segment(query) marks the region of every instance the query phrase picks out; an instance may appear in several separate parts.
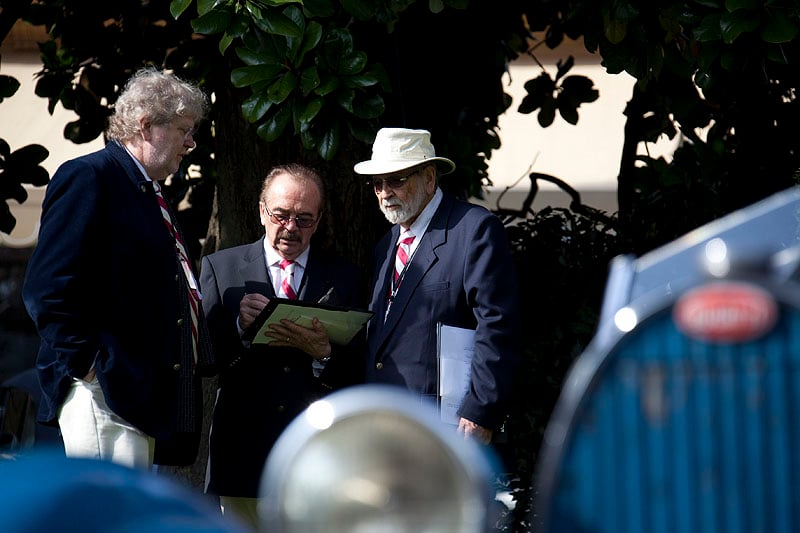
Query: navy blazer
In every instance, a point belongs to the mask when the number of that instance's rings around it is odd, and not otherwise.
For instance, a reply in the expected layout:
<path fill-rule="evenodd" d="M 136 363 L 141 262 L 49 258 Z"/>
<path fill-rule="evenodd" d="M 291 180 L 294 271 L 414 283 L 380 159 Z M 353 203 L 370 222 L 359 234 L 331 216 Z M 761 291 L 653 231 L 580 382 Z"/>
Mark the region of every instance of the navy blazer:
<path fill-rule="evenodd" d="M 38 242 L 30 260 L 23 289 L 24 302 L 41 335 L 37 366 L 43 394 L 38 419 L 49 424 L 56 423 L 58 411 L 74 378 L 84 377 L 93 365 L 109 408 L 139 429 L 156 438 L 156 462 L 163 464 L 189 464 L 194 461 L 202 420 L 200 379 L 193 367 L 187 284 L 176 255 L 174 238 L 167 231 L 152 186 L 123 147 L 112 141 L 102 150 L 64 163 L 56 172 L 46 190 Z M 208 331 L 201 316 L 199 364 L 204 367 L 212 362 Z M 176 438 L 186 446 L 163 453 Z"/>
<path fill-rule="evenodd" d="M 506 232 L 499 219 L 484 208 L 464 202 L 445 194 L 415 252 L 387 316 L 386 311 L 390 280 L 393 273 L 399 226 L 395 225 L 376 247 L 371 310 L 376 312 L 367 327 L 367 381 L 400 385 L 423 396 L 437 397 L 437 323 L 476 330 L 476 343 L 471 370 L 471 386 L 459 410 L 459 415 L 487 428 L 494 428 L 502 421 L 504 405 L 511 393 L 513 375 L 521 359 L 520 315 L 517 278 L 513 266 Z"/>
<path fill-rule="evenodd" d="M 212 421 L 207 491 L 224 496 L 257 497 L 264 462 L 275 441 L 290 422 L 315 400 L 328 391 L 363 381 L 363 336 L 346 347 L 333 346 L 332 356 L 319 378 L 314 377 L 311 356 L 297 349 L 253 345 L 247 349 L 242 343 L 237 328 L 240 302 L 245 293 L 259 293 L 270 298 L 276 297 L 265 261 L 263 238 L 255 242 L 219 251 L 203 258 L 200 283 L 204 294 L 203 306 L 207 315 L 219 371 L 219 387 Z M 363 308 L 366 300 L 361 270 L 343 259 L 325 255 L 312 246 L 298 295 L 299 300 L 317 302 L 332 288 L 327 304 Z"/>

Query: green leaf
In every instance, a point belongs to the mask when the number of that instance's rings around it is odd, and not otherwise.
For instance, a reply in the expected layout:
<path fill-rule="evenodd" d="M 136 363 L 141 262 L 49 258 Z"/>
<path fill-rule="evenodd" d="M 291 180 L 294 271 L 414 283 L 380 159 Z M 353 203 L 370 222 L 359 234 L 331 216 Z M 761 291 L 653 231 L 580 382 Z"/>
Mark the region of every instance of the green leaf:
<path fill-rule="evenodd" d="M 555 83 L 545 71 L 536 78 L 527 81 L 524 86 L 527 93 L 518 107 L 518 112 L 525 114 L 529 114 L 538 109 L 543 105 L 545 100 L 553 98 L 553 93 L 556 88 Z"/>
<path fill-rule="evenodd" d="M 758 18 L 752 16 L 749 12 L 737 11 L 730 13 L 724 13 L 721 17 L 720 22 L 723 41 L 729 44 L 733 42 L 743 33 L 752 32 L 758 27 L 759 23 Z"/>
<path fill-rule="evenodd" d="M 231 73 L 231 82 L 235 87 L 240 88 L 257 83 L 262 81 L 271 80 L 278 76 L 284 69 L 281 65 L 271 64 L 262 64 L 258 65 L 235 68 Z"/>
<path fill-rule="evenodd" d="M 353 107 L 353 102 L 355 98 L 355 92 L 352 90 L 345 90 L 337 93 L 337 102 L 341 107 L 347 111 L 352 114 L 354 112 Z"/>
<path fill-rule="evenodd" d="M 331 76 L 327 76 L 322 78 L 318 87 L 314 91 L 316 95 L 325 96 L 336 90 L 340 84 L 339 78 Z"/>
<path fill-rule="evenodd" d="M 344 81 L 345 86 L 351 88 L 362 87 L 360 88 L 369 87 L 375 85 L 379 82 L 378 76 L 373 73 L 367 73 L 354 76 L 347 77 Z"/>
<path fill-rule="evenodd" d="M 798 34 L 798 25 L 791 19 L 783 13 L 776 10 L 770 11 L 770 15 L 761 30 L 761 36 L 764 41 L 776 44 L 787 43 L 793 41 Z"/>
<path fill-rule="evenodd" d="M 758 8 L 760 4 L 760 0 L 725 0 L 725 7 L 727 11 L 732 12 L 741 9 L 748 9 L 753 10 Z"/>
<path fill-rule="evenodd" d="M 573 67 L 575 62 L 574 58 L 571 54 L 567 59 L 567 60 L 562 62 L 560 59 L 557 62 L 557 73 L 555 79 L 557 81 L 566 75 L 569 71 Z"/>
<path fill-rule="evenodd" d="M 226 31 L 220 39 L 218 47 L 220 54 L 224 55 L 227 49 L 233 41 L 234 37 L 233 37 Z"/>
<path fill-rule="evenodd" d="M 320 83 L 320 78 L 316 66 L 305 68 L 301 74 L 300 83 L 301 90 L 304 96 L 310 94 Z"/>
<path fill-rule="evenodd" d="M 21 85 L 19 81 L 12 77 L 4 75 L 0 75 L 0 102 L 2 102 L 4 98 L 12 97 L 17 91 Z"/>
<path fill-rule="evenodd" d="M 244 118 L 251 123 L 255 123 L 262 119 L 271 108 L 273 104 L 264 94 L 253 94 L 242 103 L 242 110 Z"/>
<path fill-rule="evenodd" d="M 249 25 L 250 19 L 245 15 L 241 13 L 237 13 L 234 17 L 230 25 L 226 30 L 227 34 L 235 38 L 241 37 L 247 33 L 249 29 Z"/>
<path fill-rule="evenodd" d="M 429 9 L 432 13 L 437 14 L 444 10 L 444 2 L 441 0 L 429 0 Z"/>
<path fill-rule="evenodd" d="M 228 27 L 232 20 L 232 15 L 230 11 L 212 10 L 204 15 L 192 20 L 191 25 L 195 32 L 206 35 L 210 35 L 224 32 Z"/>
<path fill-rule="evenodd" d="M 254 66 L 266 63 L 280 63 L 275 58 L 269 57 L 265 54 L 263 49 L 255 50 L 243 47 L 238 47 L 236 50 L 236 54 L 247 66 Z"/>
<path fill-rule="evenodd" d="M 299 52 L 297 59 L 298 64 L 302 63 L 306 54 L 315 48 L 319 43 L 322 37 L 323 31 L 323 27 L 317 22 L 313 21 L 308 24 L 305 32 L 302 45 Z"/>
<path fill-rule="evenodd" d="M 365 21 L 372 19 L 376 15 L 375 0 L 341 0 L 341 4 L 344 9 L 358 20 Z"/>
<path fill-rule="evenodd" d="M 542 105 L 538 115 L 537 119 L 539 123 L 542 127 L 549 127 L 553 122 L 555 118 L 556 107 L 556 103 L 553 98 L 549 98 L 542 102 Z"/>
<path fill-rule="evenodd" d="M 596 101 L 599 97 L 599 91 L 594 88 L 593 81 L 588 77 L 581 75 L 573 75 L 564 79 L 561 85 L 562 91 L 560 95 L 579 105 L 583 103 L 588 103 Z"/>
<path fill-rule="evenodd" d="M 318 97 L 311 100 L 306 103 L 298 115 L 298 118 L 302 127 L 306 127 L 317 115 L 324 105 L 324 100 Z"/>
<path fill-rule="evenodd" d="M 570 124 L 575 125 L 577 124 L 579 117 L 576 106 L 572 105 L 568 102 L 558 98 L 557 101 L 557 107 L 560 114 L 564 120 Z"/>
<path fill-rule="evenodd" d="M 723 0 L 694 0 L 699 5 L 716 9 L 721 9 L 723 5 Z"/>
<path fill-rule="evenodd" d="M 192 1 L 193 0 L 172 0 L 170 3 L 170 12 L 172 16 L 176 19 L 188 8 Z"/>
<path fill-rule="evenodd" d="M 335 123 L 324 133 L 318 147 L 318 153 L 327 161 L 332 160 L 338 150 L 340 142 L 340 129 L 338 123 Z"/>
<path fill-rule="evenodd" d="M 270 101 L 277 104 L 284 102 L 298 85 L 298 81 L 297 77 L 293 72 L 289 71 L 279 78 L 279 80 L 272 84 L 267 91 L 267 95 Z"/>
<path fill-rule="evenodd" d="M 351 34 L 347 31 L 340 28 L 330 30 L 326 33 L 322 48 L 318 55 L 317 61 L 320 67 L 335 72 L 340 71 L 340 63 L 343 58 L 350 56 L 353 52 L 353 39 Z"/>
<path fill-rule="evenodd" d="M 26 166 L 34 166 L 43 162 L 49 155 L 48 150 L 42 146 L 37 144 L 30 144 L 32 145 L 27 145 L 11 153 L 8 157 L 7 164 L 10 165 L 16 165 L 21 167 Z"/>
<path fill-rule="evenodd" d="M 291 106 L 282 106 L 277 108 L 277 110 L 273 117 L 266 122 L 257 129 L 257 134 L 263 139 L 269 142 L 274 141 L 279 138 L 285 129 L 291 117 Z"/>
<path fill-rule="evenodd" d="M 263 11 L 263 17 L 255 19 L 256 25 L 267 33 L 279 35 L 287 37 L 299 38 L 303 36 L 303 29 L 293 21 L 282 13 L 274 10 Z"/>
<path fill-rule="evenodd" d="M 336 8 L 333 2 L 329 0 L 303 0 L 302 4 L 305 13 L 308 18 L 325 18 L 333 16 L 336 12 Z M 343 6 L 344 2 L 342 2 Z"/>
<path fill-rule="evenodd" d="M 625 21 L 617 19 L 609 19 L 605 25 L 604 32 L 606 39 L 613 44 L 618 44 L 623 41 L 627 33 L 627 24 Z"/>
<path fill-rule="evenodd" d="M 217 3 L 217 0 L 197 0 L 197 7 L 198 15 L 202 16 L 210 12 L 214 8 Z"/>
<path fill-rule="evenodd" d="M 356 51 L 347 57 L 343 57 L 339 65 L 339 73 L 345 75 L 351 75 L 356 74 L 362 71 L 366 65 L 367 59 L 366 53 L 362 51 Z"/>
<path fill-rule="evenodd" d="M 367 98 L 357 97 L 353 104 L 353 111 L 356 116 L 363 119 L 372 119 L 380 117 L 385 112 L 385 103 L 381 95 L 375 94 Z"/>
<path fill-rule="evenodd" d="M 712 14 L 703 18 L 700 26 L 693 31 L 694 38 L 700 42 L 707 42 L 722 39 L 721 14 Z"/>

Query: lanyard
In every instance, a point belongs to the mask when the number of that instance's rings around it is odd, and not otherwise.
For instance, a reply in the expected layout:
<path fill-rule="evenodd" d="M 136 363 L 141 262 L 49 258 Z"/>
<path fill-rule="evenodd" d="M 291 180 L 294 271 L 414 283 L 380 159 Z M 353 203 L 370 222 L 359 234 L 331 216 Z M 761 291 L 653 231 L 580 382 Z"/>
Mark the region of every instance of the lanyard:
<path fill-rule="evenodd" d="M 390 291 L 388 297 L 386 312 L 384 319 L 385 321 L 389 311 L 403 281 L 407 270 L 411 264 L 416 253 L 419 248 L 419 244 L 414 250 L 414 251 L 409 257 L 398 277 L 396 282 L 391 275 L 392 271 L 390 273 Z"/>

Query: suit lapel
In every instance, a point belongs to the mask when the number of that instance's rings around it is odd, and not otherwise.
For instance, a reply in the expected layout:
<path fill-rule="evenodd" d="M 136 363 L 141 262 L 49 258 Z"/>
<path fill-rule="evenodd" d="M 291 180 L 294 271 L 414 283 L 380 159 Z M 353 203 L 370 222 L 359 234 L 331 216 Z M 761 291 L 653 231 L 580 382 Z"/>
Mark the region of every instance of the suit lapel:
<path fill-rule="evenodd" d="M 333 284 L 324 266 L 317 256 L 313 248 L 309 254 L 307 263 L 305 269 L 298 298 L 303 301 L 316 302 L 322 297 Z"/>
<path fill-rule="evenodd" d="M 369 333 L 371 338 L 376 338 L 383 325 L 383 319 L 386 313 L 387 297 L 390 289 L 389 284 L 389 277 L 394 265 L 395 247 L 399 233 L 399 226 L 394 225 L 391 230 L 389 241 L 387 247 L 386 254 L 379 266 L 377 271 L 378 275 L 373 290 L 371 301 L 373 305 L 374 318 L 370 321 Z"/>
<path fill-rule="evenodd" d="M 243 260 L 242 265 L 239 270 L 240 279 L 244 280 L 245 292 L 250 293 L 259 293 L 270 298 L 275 297 L 275 292 L 268 274 L 268 270 L 264 258 L 264 236 L 258 241 L 248 245 L 243 256 Z"/>

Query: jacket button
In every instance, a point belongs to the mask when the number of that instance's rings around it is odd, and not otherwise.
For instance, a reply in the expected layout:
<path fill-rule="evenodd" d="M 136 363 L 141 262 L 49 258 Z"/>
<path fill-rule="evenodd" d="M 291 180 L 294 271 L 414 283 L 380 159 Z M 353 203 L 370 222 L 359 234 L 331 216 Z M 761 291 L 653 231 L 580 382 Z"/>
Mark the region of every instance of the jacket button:
<path fill-rule="evenodd" d="M 285 407 L 284 405 L 280 405 L 275 409 L 279 412 L 283 412 L 285 411 Z"/>
<path fill-rule="evenodd" d="M 284 372 L 286 373 L 290 373 L 292 368 L 287 366 L 283 368 Z"/>
<path fill-rule="evenodd" d="M 174 277 L 174 279 L 176 282 L 179 281 L 179 276 L 177 273 Z"/>
<path fill-rule="evenodd" d="M 181 318 L 177 320 L 177 326 L 181 327 L 184 321 L 183 318 Z"/>
<path fill-rule="evenodd" d="M 377 370 L 381 370 L 383 368 L 383 364 L 381 362 L 377 362 L 379 363 L 376 363 L 375 367 Z"/>
<path fill-rule="evenodd" d="M 178 371 L 180 371 L 181 367 L 181 365 L 177 363 L 173 365 L 173 370 L 177 372 Z"/>

